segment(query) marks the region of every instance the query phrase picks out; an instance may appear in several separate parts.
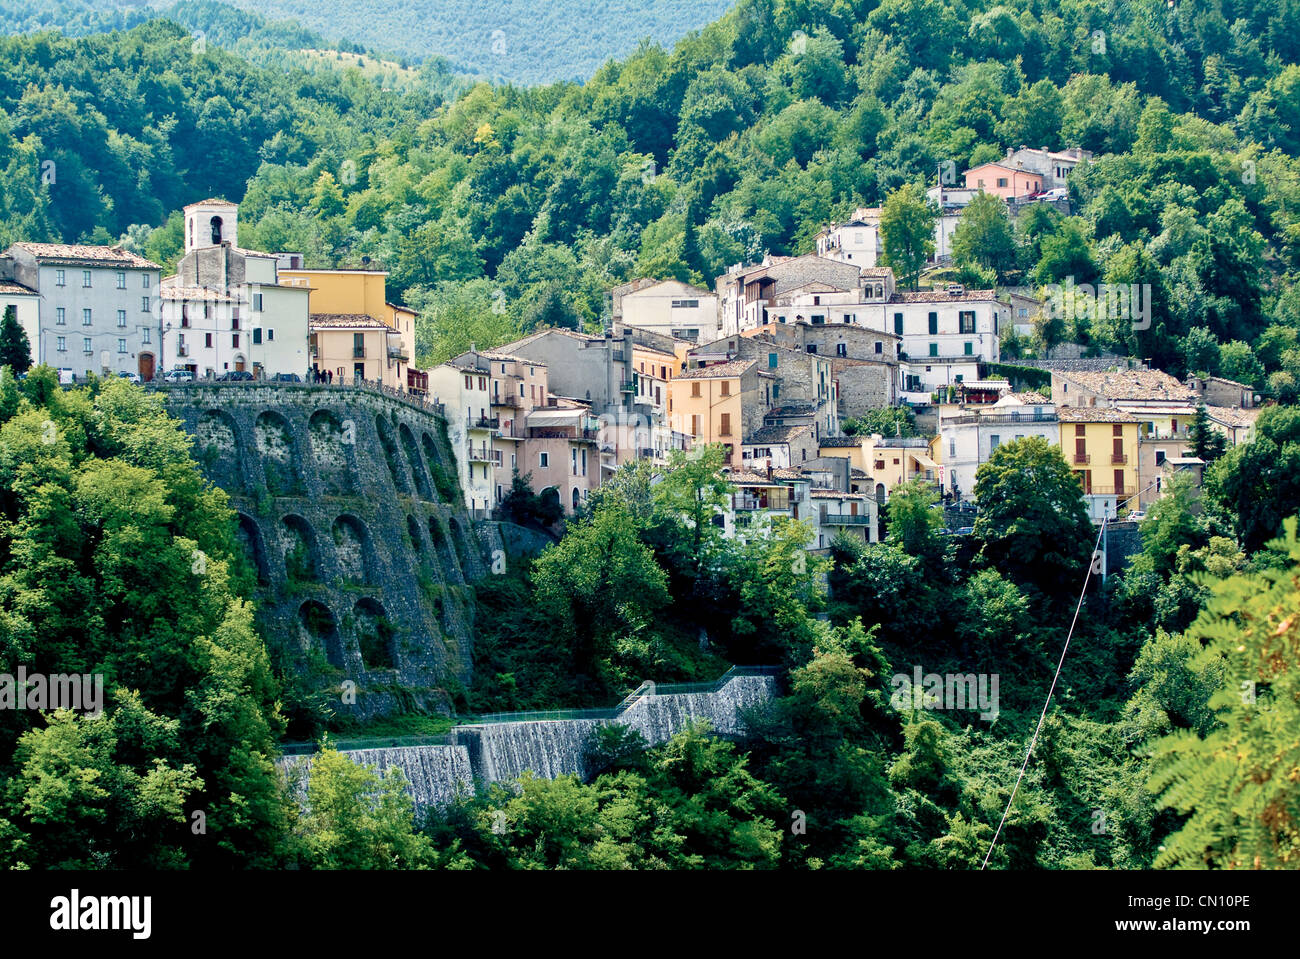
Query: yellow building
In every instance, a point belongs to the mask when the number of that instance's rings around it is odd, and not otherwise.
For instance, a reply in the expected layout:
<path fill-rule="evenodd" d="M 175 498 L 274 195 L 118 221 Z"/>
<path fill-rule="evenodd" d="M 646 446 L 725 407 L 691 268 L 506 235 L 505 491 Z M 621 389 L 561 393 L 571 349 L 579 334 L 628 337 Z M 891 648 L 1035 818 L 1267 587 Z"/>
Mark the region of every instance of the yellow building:
<path fill-rule="evenodd" d="M 742 439 L 745 431 L 744 404 L 748 400 L 752 416 L 756 414 L 760 422 L 765 407 L 760 405 L 760 374 L 755 360 L 734 360 L 679 373 L 666 383 L 669 393 L 669 415 L 673 429 L 689 434 L 694 445 L 721 444 L 727 448 L 729 465 L 738 470 L 742 465 Z"/>
<path fill-rule="evenodd" d="M 1062 455 L 1079 477 L 1091 517 L 1096 521 L 1138 508 L 1139 420 L 1130 413 L 1111 408 L 1062 406 L 1058 408 Z"/>
<path fill-rule="evenodd" d="M 377 270 L 330 270 L 282 269 L 279 273 L 282 284 L 309 288 L 309 359 L 315 369 L 332 372 L 335 382 L 362 379 L 379 382 L 390 388 L 418 392 L 427 391 L 427 375 L 413 368 L 415 344 L 415 311 L 386 300 L 386 272 Z"/>

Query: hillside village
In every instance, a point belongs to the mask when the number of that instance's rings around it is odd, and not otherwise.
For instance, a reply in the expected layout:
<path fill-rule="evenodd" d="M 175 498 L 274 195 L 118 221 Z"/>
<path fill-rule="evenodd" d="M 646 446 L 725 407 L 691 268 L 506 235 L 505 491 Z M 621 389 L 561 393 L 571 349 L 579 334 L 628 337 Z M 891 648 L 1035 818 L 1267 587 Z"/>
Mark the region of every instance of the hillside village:
<path fill-rule="evenodd" d="M 494 518 L 520 475 L 557 515 L 575 514 L 620 465 L 642 458 L 664 468 L 672 457 L 712 443 L 723 446 L 732 502 L 716 520 L 730 538 L 785 516 L 814 526 L 809 550 L 825 552 L 837 534 L 877 543 L 892 487 L 920 479 L 954 512 L 954 531 L 969 525 L 959 511 L 974 504 L 975 474 L 1000 444 L 1036 434 L 1055 446 L 1078 476 L 1093 521 L 1139 517 L 1177 471 L 1199 480 L 1206 462 L 1193 454 L 1197 411 L 1228 445 L 1249 442 L 1261 397 L 1246 384 L 1196 375 L 1183 382 L 1130 356 L 1002 361 L 1000 345 L 1008 333 L 1026 333 L 1049 304 L 1017 290 L 974 290 L 956 285 L 907 292 L 881 260 L 880 209 L 861 209 L 816 237 L 816 252 L 735 266 L 711 290 L 647 277 L 610 290 L 611 315 L 602 334 L 547 328 L 492 348 L 475 348 L 429 370 L 415 364 L 415 311 L 387 299 L 382 268 L 306 269 L 299 253 L 253 251 L 238 246 L 238 205 L 212 198 L 185 207 L 185 251 L 174 274 L 122 247 L 16 242 L 0 260 L 0 306 L 13 307 L 30 344 L 32 364 L 55 365 L 67 383 L 94 374 L 154 383 L 189 381 L 363 383 L 432 400 L 444 409 L 470 516 Z M 931 198 L 940 204 L 930 265 L 943 265 L 945 244 L 963 207 L 983 191 L 1009 204 L 1061 203 L 1066 177 L 1087 152 L 1021 148 L 1002 161 L 967 170 L 963 188 L 932 187 Z M 861 434 L 844 426 L 894 404 L 912 409 L 919 435 Z"/>
<path fill-rule="evenodd" d="M 477 519 L 495 518 L 520 476 L 556 516 L 573 515 L 626 462 L 646 459 L 658 467 L 711 443 L 723 447 L 731 505 L 714 520 L 729 538 L 771 527 L 764 521 L 786 516 L 812 525 L 811 551 L 825 551 L 838 534 L 877 543 L 892 488 L 917 479 L 932 487 L 952 514 L 952 531 L 968 527 L 978 469 L 1002 443 L 1038 435 L 1057 448 L 1078 477 L 1093 521 L 1139 518 L 1177 471 L 1200 479 L 1206 462 L 1195 455 L 1197 416 L 1229 446 L 1249 442 L 1262 397 L 1246 384 L 1203 374 L 1180 381 L 1137 358 L 1109 355 L 1002 361 L 1001 344 L 1009 334 L 1026 336 L 1052 304 L 1024 289 L 968 289 L 956 283 L 906 291 L 884 260 L 879 208 L 864 208 L 817 234 L 816 252 L 733 266 L 709 291 L 677 280 L 640 279 L 611 290 L 609 322 L 600 334 L 551 327 L 491 348 L 474 348 L 428 370 L 415 360 L 416 311 L 387 299 L 385 269 L 369 263 L 346 269 L 305 269 L 302 254 L 247 250 L 238 244 L 238 205 L 214 197 L 185 207 L 185 248 L 174 275 L 124 247 L 16 242 L 0 257 L 0 306 L 13 309 L 30 345 L 31 362 L 55 366 L 66 384 L 93 374 L 175 385 L 200 381 L 366 384 L 431 400 L 445 411 L 467 509 Z M 929 267 L 941 269 L 960 210 L 981 192 L 998 197 L 1012 211 L 1037 203 L 1064 204 L 1067 175 L 1088 152 L 1022 149 L 963 173 L 963 188 L 939 183 L 928 192 L 939 209 Z M 864 416 L 889 407 L 907 407 L 917 435 L 886 435 L 857 428 Z"/>
<path fill-rule="evenodd" d="M 1061 870 L 1115 888 L 1069 930 L 1244 931 L 1270 903 L 1247 887 L 1202 897 L 1188 871 L 1234 869 L 1235 885 L 1300 858 L 1300 71 L 1297 0 L 653 0 L 568 7 L 513 0 L 458 18 L 445 0 L 345 2 L 290 22 L 251 13 L 252 0 L 40 0 L 0 17 L 0 869 L 15 874 L 20 916 L 41 928 L 78 871 L 168 874 L 153 887 L 158 933 L 193 935 L 188 882 L 212 872 L 235 916 L 314 905 L 360 870 L 387 917 L 465 893 L 465 872 L 606 870 L 882 871 L 886 907 L 1032 935 L 1003 891 L 936 900 L 936 873 L 1002 870 L 1044 889 Z M 1059 910 L 1036 910 L 1045 934 L 1061 933 Z M 395 887 L 369 873 L 410 869 Z"/>

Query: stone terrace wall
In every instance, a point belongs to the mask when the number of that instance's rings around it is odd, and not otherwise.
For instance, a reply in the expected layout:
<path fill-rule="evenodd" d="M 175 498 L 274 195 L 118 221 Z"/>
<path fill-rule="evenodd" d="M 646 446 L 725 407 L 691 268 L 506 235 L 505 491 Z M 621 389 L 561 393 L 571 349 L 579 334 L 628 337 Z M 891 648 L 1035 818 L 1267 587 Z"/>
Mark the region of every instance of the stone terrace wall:
<path fill-rule="evenodd" d="M 195 438 L 195 455 L 210 480 L 227 491 L 239 516 L 239 530 L 258 576 L 259 624 L 268 640 L 329 689 L 349 680 L 357 684 L 356 705 L 341 707 L 364 717 L 415 706 L 446 710 L 448 679 L 468 682 L 472 659 L 472 598 L 466 584 L 488 572 L 478 533 L 465 510 L 443 418 L 426 408 L 370 389 L 258 383 L 199 384 L 162 388 L 168 408 Z"/>

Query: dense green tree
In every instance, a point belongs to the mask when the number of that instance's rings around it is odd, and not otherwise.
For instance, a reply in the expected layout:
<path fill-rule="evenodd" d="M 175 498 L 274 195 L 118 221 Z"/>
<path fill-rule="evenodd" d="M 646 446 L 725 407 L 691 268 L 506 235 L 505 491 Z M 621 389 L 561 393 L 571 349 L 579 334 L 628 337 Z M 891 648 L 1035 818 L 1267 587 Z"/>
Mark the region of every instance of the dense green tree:
<path fill-rule="evenodd" d="M 48 368 L 31 373 L 19 409 L 0 428 L 0 503 L 7 529 L 0 546 L 0 659 L 1 672 L 94 673 L 104 683 L 102 717 L 67 716 L 48 728 L 30 710 L 2 711 L 0 741 L 23 744 L 5 764 L 6 787 L 0 812 L 15 832 L 13 864 L 98 866 L 271 865 L 280 857 L 287 824 L 272 756 L 282 724 L 266 649 L 253 627 L 252 608 L 239 594 L 247 588 L 226 494 L 205 484 L 189 452 L 190 441 L 163 409 L 161 400 L 113 377 L 96 394 L 50 388 Z M 64 803 L 48 792 L 64 776 L 84 782 L 86 788 Z M 97 839 L 74 853 L 63 839 L 94 829 Z M 202 813 L 206 831 L 189 828 L 195 813 Z"/>
<path fill-rule="evenodd" d="M 1165 843 L 1155 865 L 1236 868 L 1284 868 L 1294 865 L 1300 855 L 1294 842 L 1300 798 L 1292 771 L 1300 761 L 1294 729 L 1297 723 L 1297 625 L 1300 621 L 1300 542 L 1296 537 L 1297 520 L 1287 519 L 1279 553 L 1285 565 L 1274 571 L 1230 576 L 1217 584 L 1206 611 L 1189 632 L 1205 646 L 1188 664 L 1213 691 L 1205 703 L 1217 722 L 1209 731 L 1203 718 L 1189 729 L 1175 729 L 1156 744 L 1150 787 L 1161 805 L 1189 818 Z M 1197 702 L 1182 707 L 1196 721 Z"/>
<path fill-rule="evenodd" d="M 999 446 L 977 471 L 975 495 L 980 507 L 973 530 L 983 561 L 1021 585 L 1033 589 L 1042 601 L 1064 605 L 1073 601 L 1072 594 L 1086 569 L 1097 538 L 1085 507 L 1078 477 L 1071 471 L 1059 449 L 1042 438 L 1032 436 Z"/>
<path fill-rule="evenodd" d="M 883 262 L 894 270 L 901 284 L 916 289 L 921 269 L 934 248 L 933 236 L 937 210 L 926 196 L 922 187 L 916 184 L 908 184 L 895 191 L 885 200 L 880 221 L 880 232 L 883 249 Z"/>
<path fill-rule="evenodd" d="M 17 318 L 16 306 L 10 305 L 5 307 L 3 319 L 0 323 L 0 367 L 7 367 L 15 374 L 26 373 L 31 366 L 31 353 L 29 340 Z"/>
<path fill-rule="evenodd" d="M 975 264 L 993 271 L 997 282 L 1005 282 L 1008 274 L 1016 268 L 1017 254 L 1014 233 L 1007 215 L 1004 202 L 991 194 L 980 192 L 963 210 L 952 238 L 953 263 L 959 266 Z"/>

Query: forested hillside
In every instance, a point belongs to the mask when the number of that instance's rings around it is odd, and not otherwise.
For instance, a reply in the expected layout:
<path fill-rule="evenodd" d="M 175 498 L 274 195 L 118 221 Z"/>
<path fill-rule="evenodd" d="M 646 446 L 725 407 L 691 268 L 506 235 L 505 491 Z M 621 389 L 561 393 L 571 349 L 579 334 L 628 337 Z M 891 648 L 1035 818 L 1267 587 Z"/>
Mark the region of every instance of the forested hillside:
<path fill-rule="evenodd" d="M 265 45 L 299 49 L 306 34 L 327 37 L 316 45 L 324 48 L 371 49 L 396 59 L 451 61 L 458 72 L 523 84 L 587 79 L 608 60 L 629 55 L 643 38 L 667 46 L 724 13 L 731 0 L 604 0 L 599 4 L 576 0 L 394 0 L 380 4 L 348 0 L 326 5 L 298 0 L 232 0 L 233 4 L 163 0 L 34 0 L 0 13 L 0 34 L 53 28 L 72 35 L 133 27 L 160 14 L 198 28 L 184 8 L 198 6 L 226 8 L 219 16 L 229 24 L 252 15 L 254 35 L 241 53 Z"/>
<path fill-rule="evenodd" d="M 258 67 L 212 46 L 197 54 L 187 33 L 154 22 L 126 33 L 72 40 L 44 36 L 4 40 L 1 90 L 4 235 L 81 237 L 101 225 L 115 236 L 134 224 L 158 226 L 186 200 L 216 192 L 243 201 L 244 240 L 266 248 L 303 250 L 314 265 L 354 262 L 364 255 L 391 268 L 394 288 L 427 314 L 419 349 L 426 358 L 505 338 L 542 320 L 575 324 L 599 319 L 608 287 L 644 273 L 709 281 L 731 264 L 762 254 L 806 251 L 821 224 L 860 205 L 879 204 L 905 183 L 932 181 L 944 160 L 961 169 L 1020 145 L 1080 146 L 1100 156 L 1076 177 L 1072 218 L 1039 210 L 1003 227 L 1012 256 L 994 272 L 1022 282 L 1150 282 L 1156 320 L 1145 333 L 1086 321 L 1063 333 L 1151 358 L 1171 372 L 1219 366 L 1218 342 L 1228 347 L 1225 369 L 1240 378 L 1295 380 L 1300 363 L 1284 363 L 1300 305 L 1282 281 L 1300 267 L 1300 84 L 1293 0 L 1254 4 L 1064 3 L 1050 12 L 1033 3 L 955 5 L 934 0 L 805 4 L 748 0 L 670 52 L 651 47 L 601 69 L 589 83 L 526 89 L 480 85 L 449 106 L 427 89 L 381 93 L 357 71 L 302 72 Z M 178 219 L 144 243 L 164 260 L 179 246 Z M 34 172 L 45 158 L 56 160 L 59 178 L 44 193 Z"/>
<path fill-rule="evenodd" d="M 1200 493 L 1178 479 L 1152 508 L 1130 567 L 1084 583 L 1097 533 L 1061 452 L 1037 437 L 999 445 L 977 476 L 978 516 L 968 536 L 948 537 L 924 483 L 891 489 L 884 542 L 837 541 L 827 556 L 807 554 L 804 526 L 783 524 L 770 539 L 728 540 L 702 518 L 727 496 L 720 448 L 676 462 L 654 483 L 647 462 L 627 466 L 592 496 L 555 548 L 477 587 L 481 623 L 472 688 L 453 691 L 462 712 L 609 703 L 642 677 L 697 680 L 721 660 L 781 667 L 782 696 L 750 717 L 754 736 L 733 744 L 690 731 L 649 752 L 626 740 L 592 744 L 605 772 L 588 784 L 567 777 L 484 793 L 441 811 L 417 831 L 399 790 L 325 752 L 305 807 L 271 790 L 266 750 L 281 721 L 277 695 L 239 599 L 241 574 L 223 498 L 202 492 L 174 426 L 120 382 L 62 393 L 46 371 L 0 382 L 0 471 L 7 477 L 0 554 L 5 637 L 17 657 L 43 631 L 57 637 L 60 669 L 104 660 L 128 682 L 140 666 L 103 627 L 82 638 L 60 577 L 74 570 L 113 624 L 112 602 L 138 602 L 144 583 L 178 581 L 180 566 L 141 568 L 129 544 L 187 536 L 221 559 L 212 605 L 174 637 L 128 637 L 213 695 L 196 704 L 163 679 L 136 702 L 126 694 L 90 743 L 70 724 L 5 732 L 15 749 L 0 807 L 0 851 L 8 865 L 237 863 L 319 866 L 978 868 L 1006 811 L 994 867 L 1294 866 L 1298 856 L 1294 776 L 1300 546 L 1285 519 L 1300 509 L 1300 65 L 1299 2 L 746 0 L 669 51 L 648 44 L 579 85 L 476 86 L 449 102 L 431 82 L 383 88 L 362 71 L 253 62 L 162 21 L 78 39 L 48 33 L 0 40 L 0 246 L 16 239 L 124 239 L 165 263 L 180 250 L 180 205 L 216 193 L 240 202 L 241 246 L 304 252 L 312 266 L 377 262 L 390 269 L 393 295 L 421 309 L 418 348 L 425 362 L 545 324 L 598 324 L 608 288 L 642 274 L 707 282 L 736 261 L 809 250 L 816 230 L 860 205 L 907 205 L 949 160 L 959 170 L 1021 145 L 1085 148 L 1098 156 L 1071 176 L 1071 216 L 1045 210 L 969 223 L 960 276 L 1038 285 L 1073 280 L 1152 284 L 1150 330 L 1076 317 L 1058 335 L 1147 357 L 1171 372 L 1222 371 L 1282 401 L 1259 414 L 1255 439 L 1224 452 L 1196 433 L 1195 451 L 1212 462 Z M 1001 676 L 997 717 L 891 699 L 891 685 L 912 671 Z M 190 794 L 252 808 L 217 857 L 174 841 L 179 811 Z M 1009 799 L 1067 635 L 1073 643 L 1015 805 Z M 148 494 L 145 525 L 120 515 L 128 480 Z M 144 774 L 163 780 L 156 808 L 131 804 Z M 89 842 L 106 807 L 121 833 Z M 146 433 L 164 442 L 162 460 L 137 448 Z M 238 682 L 259 690 L 256 704 L 223 691 Z M 71 769 L 82 789 L 44 790 Z M 48 418 L 59 442 L 37 439 Z M 183 484 L 169 495 L 154 472 Z"/>

